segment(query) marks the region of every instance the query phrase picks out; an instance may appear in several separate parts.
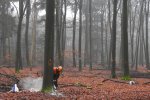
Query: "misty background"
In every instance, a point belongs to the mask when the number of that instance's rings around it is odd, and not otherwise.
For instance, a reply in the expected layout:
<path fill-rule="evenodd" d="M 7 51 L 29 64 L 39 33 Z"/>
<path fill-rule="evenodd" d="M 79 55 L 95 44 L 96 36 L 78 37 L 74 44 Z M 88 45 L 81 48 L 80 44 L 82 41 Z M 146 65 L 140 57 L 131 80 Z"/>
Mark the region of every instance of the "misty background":
<path fill-rule="evenodd" d="M 90 6 L 89 0 L 83 0 L 81 6 L 80 0 L 66 0 L 66 2 L 60 0 L 56 0 L 55 17 L 55 52 L 54 56 L 55 64 L 57 67 L 59 60 L 60 55 L 64 56 L 64 66 L 75 66 L 73 59 L 74 56 L 77 67 L 78 65 L 80 58 L 82 62 L 82 66 L 89 66 L 90 60 L 90 49 L 91 47 L 92 61 L 93 65 L 97 65 L 100 67 L 110 68 L 111 58 L 111 44 L 113 12 L 113 0 L 93 0 L 91 6 L 92 11 L 89 13 L 89 4 Z M 24 12 L 22 22 L 21 39 L 20 37 L 21 43 L 21 52 L 22 66 L 43 66 L 44 54 L 45 25 L 45 0 L 31 0 L 29 5 L 27 0 L 23 0 L 23 10 Z M 128 46 L 129 64 L 131 68 L 135 68 L 140 65 L 145 65 L 147 57 L 149 57 L 149 35 L 147 34 L 149 31 L 149 26 L 147 30 L 145 26 L 149 24 L 149 0 L 129 0 L 128 3 Z M 0 3 L 0 61 L 0 65 L 8 65 L 15 66 L 16 58 L 17 32 L 18 28 L 19 16 L 19 4 L 18 0 L 1 0 Z M 122 0 L 118 0 L 117 9 L 116 37 L 116 66 L 120 67 L 121 61 L 120 62 L 121 55 L 121 29 L 122 7 Z M 27 17 L 28 13 L 30 13 L 29 17 L 28 38 L 28 52 L 26 48 L 26 43 Z M 58 53 L 58 45 L 65 45 L 64 51 L 62 50 L 61 54 Z M 91 35 L 92 43 L 90 47 L 90 43 L 90 15 L 91 14 L 92 18 L 91 29 Z M 81 44 L 81 55 L 79 58 L 79 44 Z M 65 39 L 64 44 L 61 44 L 63 39 Z M 80 20 L 82 21 L 82 25 L 80 28 Z M 60 37 L 58 37 L 58 33 L 62 33 Z M 148 47 L 145 45 L 148 40 Z M 64 49 L 63 46 L 60 46 L 60 49 Z M 29 57 L 27 62 L 27 52 Z M 82 36 L 79 35 L 81 30 Z M 81 19 L 80 19 L 80 15 L 82 12 Z M 80 7 L 82 8 L 80 13 Z M 74 44 L 74 49 L 72 48 Z M 79 39 L 81 36 L 81 40 Z"/>

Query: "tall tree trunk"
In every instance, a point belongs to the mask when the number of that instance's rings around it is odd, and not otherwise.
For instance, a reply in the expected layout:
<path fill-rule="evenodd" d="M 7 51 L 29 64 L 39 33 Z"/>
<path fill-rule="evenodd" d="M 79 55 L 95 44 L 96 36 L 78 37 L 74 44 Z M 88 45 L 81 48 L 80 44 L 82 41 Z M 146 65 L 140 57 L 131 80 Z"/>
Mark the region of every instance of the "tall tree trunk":
<path fill-rule="evenodd" d="M 57 67 L 60 63 L 60 55 L 62 55 L 58 53 L 60 53 L 60 15 L 61 17 L 60 12 L 60 0 L 56 0 L 55 3 L 56 1 L 56 63 L 55 61 Z"/>
<path fill-rule="evenodd" d="M 140 60 L 139 58 L 140 62 L 139 60 L 140 64 L 141 65 L 143 66 L 144 62 L 144 56 L 143 58 L 144 53 L 143 55 L 144 51 L 145 44 L 144 41 L 145 43 L 144 34 L 144 17 L 143 15 L 142 20 L 141 31 L 140 44 L 140 58 L 139 56 Z"/>
<path fill-rule="evenodd" d="M 11 66 L 11 46 L 10 48 L 11 44 L 11 40 L 10 42 L 11 37 L 8 37 L 8 44 L 9 48 L 8 48 L 9 60 L 9 66 Z"/>
<path fill-rule="evenodd" d="M 129 52 L 129 64 L 131 64 L 132 65 L 133 62 L 133 50 L 132 50 L 132 47 L 133 45 L 132 44 L 133 44 L 133 38 L 132 38 L 133 33 L 132 33 L 132 15 L 134 15 L 132 14 L 132 5 L 131 5 L 131 1 L 128 2 L 128 5 L 130 10 L 131 9 L 131 10 L 129 11 L 129 36 L 131 37 L 129 39 L 131 39 L 129 40 L 131 44 L 129 48 L 129 51 L 131 51 L 131 52 Z M 130 60 L 130 58 L 132 59 Z M 131 47 L 131 48 L 130 48 Z M 130 62 L 131 61 L 131 62 Z"/>
<path fill-rule="evenodd" d="M 63 10 L 62 12 L 63 4 L 63 0 L 62 1 L 58 0 L 56 0 L 56 6 L 57 4 L 56 13 L 56 32 L 57 34 L 56 41 L 57 39 L 56 44 L 56 48 L 57 52 L 56 50 L 57 60 L 56 58 L 57 62 L 56 60 L 56 65 L 62 65 L 62 47 L 61 43 L 63 42 L 61 42 L 63 34 L 62 31 L 63 27 L 62 26 L 63 22 L 62 24 L 62 20 Z"/>
<path fill-rule="evenodd" d="M 28 40 L 28 36 L 29 26 L 30 12 L 31 11 L 30 8 L 31 8 L 30 5 L 30 0 L 27 0 L 26 3 L 27 7 L 26 18 L 26 26 L 25 35 L 25 39 L 26 53 L 26 57 L 27 65 L 29 66 L 30 65 L 29 54 Z"/>
<path fill-rule="evenodd" d="M 114 0 L 113 2 L 114 4 L 113 13 L 113 17 L 112 30 L 112 54 L 111 52 L 112 56 L 112 68 L 111 72 L 112 78 L 115 78 L 116 76 L 116 71 L 115 73 L 116 65 L 116 27 L 117 13 L 117 4 L 118 0 Z"/>
<path fill-rule="evenodd" d="M 131 23 L 132 21 L 131 25 L 132 23 L 131 28 L 130 34 L 131 44 L 131 68 L 133 68 L 135 63 L 134 60 L 134 46 L 135 48 L 134 44 L 134 40 L 135 26 L 135 21 L 137 9 L 137 4 L 134 10 L 134 15 L 132 11 L 130 13 L 130 18 L 131 16 L 130 21 Z M 130 2 L 131 2 L 131 1 L 130 0 Z M 132 5 L 131 4 L 131 6 L 132 6 Z"/>
<path fill-rule="evenodd" d="M 63 60 L 62 62 L 63 58 L 63 45 L 64 31 L 64 17 L 63 6 L 64 2 L 65 1 L 61 0 L 60 11 L 60 48 L 59 53 L 60 51 L 59 55 L 60 53 L 59 58 L 60 56 L 59 60 L 60 64 L 58 65 L 62 66 Z"/>
<path fill-rule="evenodd" d="M 75 36 L 76 32 L 76 21 L 77 7 L 77 0 L 75 0 L 75 8 L 74 12 L 73 25 L 73 38 L 72 45 L 73 59 L 73 67 L 76 67 L 76 63 L 75 54 L 76 53 L 75 50 L 75 38 L 76 34 Z"/>
<path fill-rule="evenodd" d="M 149 34 L 148 36 L 149 30 L 148 32 L 149 23 L 148 25 L 149 20 L 148 22 L 149 16 L 149 3 L 150 1 L 148 0 L 149 1 L 145 2 L 146 3 L 144 4 L 148 6 L 145 6 L 145 11 L 146 15 L 145 17 L 147 17 L 145 19 L 146 25 L 145 29 L 146 27 L 146 46 L 145 50 L 146 48 L 145 57 L 146 63 L 146 67 L 150 70 L 149 57 L 149 45 L 148 47 L 149 43 L 148 40 Z M 146 9 L 146 7 L 147 7 L 147 8 Z"/>
<path fill-rule="evenodd" d="M 105 39 L 106 37 L 105 42 L 105 52 L 106 58 L 105 59 L 105 63 L 107 66 L 108 68 L 108 24 L 107 19 L 105 19 Z M 106 18 L 107 16 L 107 13 L 105 13 Z M 97 54 L 97 56 L 98 56 L 98 55 Z"/>
<path fill-rule="evenodd" d="M 2 52 L 3 54 L 2 55 L 4 60 L 3 63 L 5 63 L 6 59 L 5 60 L 6 52 L 6 21 L 5 23 L 6 17 L 6 5 L 4 1 L 2 1 L 2 9 L 1 7 L 2 11 L 2 20 L 3 18 L 2 23 L 2 35 L 1 39 L 2 43 Z"/>
<path fill-rule="evenodd" d="M 96 43 L 97 42 L 96 46 L 97 45 L 96 57 L 97 61 L 95 61 L 99 64 L 100 63 L 99 59 L 100 59 L 99 55 L 100 51 L 99 48 L 100 50 L 100 43 L 99 39 L 97 39 Z M 96 36 L 97 34 L 97 38 L 100 38 L 99 35 L 99 19 L 100 19 L 98 15 L 97 18 L 96 22 L 97 26 L 95 27 L 97 27 L 96 32 L 97 30 L 96 34 L 97 32 Z"/>
<path fill-rule="evenodd" d="M 82 48 L 81 44 L 82 46 L 82 40 L 81 42 L 82 38 L 82 6 L 83 0 L 80 0 L 79 11 L 80 15 L 79 16 L 80 20 L 79 18 L 79 71 L 83 70 L 82 69 L 82 64 L 81 53 L 81 48 L 82 50 L 81 46 Z"/>
<path fill-rule="evenodd" d="M 43 92 L 48 92 L 53 90 L 53 65 L 54 61 L 53 63 L 54 59 L 54 14 L 55 4 L 55 0 L 47 0 L 46 5 L 46 27 L 45 32 L 46 30 L 45 37 L 45 45 L 44 60 L 44 69 L 43 84 L 42 88 Z"/>
<path fill-rule="evenodd" d="M 34 0 L 33 9 L 33 20 L 32 33 L 32 41 L 31 54 L 31 64 L 32 66 L 37 63 L 35 63 L 36 61 L 36 36 L 37 32 L 36 29 L 37 31 L 36 27 L 37 15 L 37 9 L 36 0 Z"/>
<path fill-rule="evenodd" d="M 104 21 L 103 23 L 104 17 L 103 19 L 104 15 L 104 12 L 102 7 L 101 13 L 102 11 L 101 16 L 101 65 L 104 66 L 104 48 L 103 43 L 104 45 L 103 41 L 104 41 L 103 37 L 104 38 L 103 34 L 105 33 L 103 32 L 104 24 L 103 26 Z"/>
<path fill-rule="evenodd" d="M 142 30 L 142 26 L 143 14 L 143 1 L 141 1 L 140 5 L 141 5 L 139 17 L 139 25 L 137 31 L 138 34 L 136 36 L 136 45 L 135 58 L 135 68 L 137 71 L 138 63 L 139 65 L 138 59 L 139 61 L 139 53 L 140 39 Z"/>
<path fill-rule="evenodd" d="M 137 32 L 138 33 L 136 37 L 136 51 L 135 51 L 135 69 L 137 70 L 137 66 L 138 66 L 139 39 L 140 39 L 140 30 L 141 30 L 141 24 L 139 25 L 139 31 Z M 141 23 L 141 22 L 140 22 Z"/>
<path fill-rule="evenodd" d="M 112 1 L 108 0 L 108 17 L 109 29 L 110 33 L 112 33 L 111 20 L 111 2 Z M 110 39 L 110 45 L 109 43 L 110 47 L 109 45 L 108 59 L 108 69 L 110 69 L 109 65 L 110 67 L 111 65 L 111 59 L 112 47 L 112 43 L 111 45 L 112 41 L 112 34 L 110 34 L 111 38 Z"/>
<path fill-rule="evenodd" d="M 67 4 L 66 0 L 64 0 L 64 9 L 63 22 L 63 26 L 62 30 L 63 28 L 62 32 L 63 36 L 62 34 L 62 55 L 63 53 L 62 60 L 62 66 L 64 66 L 64 59 L 65 55 L 64 57 L 65 50 L 66 38 L 66 18 L 67 10 L 67 6 L 66 2 Z"/>
<path fill-rule="evenodd" d="M 129 76 L 129 71 L 128 56 L 128 11 L 127 13 L 128 10 L 127 9 L 128 5 L 127 7 L 128 2 L 127 4 L 128 0 L 123 0 L 122 15 L 122 34 L 121 35 L 122 39 L 121 37 L 122 43 L 122 63 L 124 75 L 123 73 L 124 76 Z"/>
<path fill-rule="evenodd" d="M 90 42 L 90 70 L 92 70 L 92 0 L 89 0 L 89 12 L 90 16 L 89 14 L 90 18 L 89 17 L 90 21 L 90 23 L 89 26 L 90 24 L 89 29 L 89 36 L 90 40 L 89 38 Z"/>
<path fill-rule="evenodd" d="M 85 42 L 84 55 L 84 66 L 86 66 L 86 64 L 89 64 L 89 16 L 88 15 L 89 11 L 86 11 L 85 14 Z M 87 1 L 86 5 L 86 9 L 88 9 L 89 5 L 89 1 Z"/>
<path fill-rule="evenodd" d="M 16 66 L 15 71 L 18 72 L 19 72 L 19 71 L 22 67 L 22 62 L 21 49 L 21 34 L 22 26 L 23 14 L 24 16 L 23 11 L 23 1 L 21 0 L 19 0 L 19 20 L 17 32 L 17 37 L 16 50 L 16 65 L 15 63 Z"/>

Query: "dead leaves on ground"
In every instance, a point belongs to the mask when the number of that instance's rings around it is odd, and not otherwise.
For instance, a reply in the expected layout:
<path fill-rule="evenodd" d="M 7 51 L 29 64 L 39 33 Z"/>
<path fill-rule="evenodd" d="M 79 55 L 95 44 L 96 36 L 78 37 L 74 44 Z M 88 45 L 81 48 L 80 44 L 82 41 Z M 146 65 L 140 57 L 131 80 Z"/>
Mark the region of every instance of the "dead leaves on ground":
<path fill-rule="evenodd" d="M 134 80 L 139 84 L 131 85 L 127 84 L 128 82 L 121 81 L 118 77 L 118 79 L 109 79 L 110 71 L 106 70 L 99 70 L 89 71 L 89 70 L 85 68 L 82 72 L 78 72 L 78 71 L 79 70 L 70 68 L 64 70 L 64 76 L 59 78 L 59 85 L 58 92 L 60 92 L 65 96 L 63 97 L 57 97 L 46 94 L 40 92 L 36 92 L 22 91 L 18 93 L 0 93 L 0 99 L 5 99 L 7 98 L 9 100 L 13 99 L 20 100 L 20 99 L 27 100 L 36 100 L 34 99 L 41 100 L 137 100 L 135 99 L 144 100 L 150 100 L 150 88 L 149 79 L 141 78 L 134 78 Z M 28 75 L 29 74 L 34 77 L 37 77 L 35 73 L 40 72 L 41 68 L 33 68 L 32 72 L 28 69 L 26 69 L 22 70 L 20 74 L 17 75 L 20 77 L 30 76 Z M 10 71 L 7 71 L 8 69 L 4 72 L 8 72 L 9 75 Z"/>

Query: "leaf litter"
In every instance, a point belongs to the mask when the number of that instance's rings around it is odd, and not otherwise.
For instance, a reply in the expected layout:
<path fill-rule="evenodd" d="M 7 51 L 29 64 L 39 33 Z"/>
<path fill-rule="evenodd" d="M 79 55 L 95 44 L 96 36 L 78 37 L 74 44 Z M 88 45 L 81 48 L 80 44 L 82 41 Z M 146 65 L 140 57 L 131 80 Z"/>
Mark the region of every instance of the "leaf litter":
<path fill-rule="evenodd" d="M 51 95 L 48 93 L 43 93 L 38 90 L 40 90 L 42 85 L 42 74 L 41 67 L 36 67 L 38 68 L 33 68 L 31 72 L 28 68 L 23 69 L 19 74 L 15 74 L 14 69 L 10 68 L 3 68 L 3 71 L 0 70 L 0 73 L 11 75 L 14 75 L 21 80 L 26 84 L 30 85 L 22 88 L 25 88 L 16 93 L 8 92 L 1 92 L 0 95 L 0 100 L 6 100 L 4 99 L 11 100 L 39 100 L 150 100 L 150 84 L 142 84 L 150 81 L 150 79 L 146 78 L 131 78 L 138 83 L 133 85 L 127 84 L 123 82 L 121 83 L 115 81 L 122 81 L 120 77 L 111 80 L 116 80 L 114 81 L 109 80 L 105 81 L 103 80 L 108 79 L 109 79 L 110 74 L 110 70 L 95 70 L 89 71 L 88 68 L 83 68 L 83 72 L 78 72 L 78 69 L 72 68 L 65 68 L 64 71 L 64 75 L 59 78 L 58 82 L 59 86 L 57 90 L 52 93 Z M 9 83 L 9 79 L 2 77 L 0 77 L 0 85 Z M 33 90 L 38 87 L 39 89 L 37 90 Z M 32 82 L 28 80 L 28 79 L 32 80 Z M 35 84 L 38 83 L 40 84 Z"/>

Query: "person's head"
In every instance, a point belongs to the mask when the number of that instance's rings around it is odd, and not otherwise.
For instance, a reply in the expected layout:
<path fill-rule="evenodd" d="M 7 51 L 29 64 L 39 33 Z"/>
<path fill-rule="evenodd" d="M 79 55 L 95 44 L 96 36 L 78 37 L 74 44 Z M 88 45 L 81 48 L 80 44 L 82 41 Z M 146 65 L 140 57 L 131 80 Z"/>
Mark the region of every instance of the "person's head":
<path fill-rule="evenodd" d="M 63 69 L 62 66 L 59 66 L 58 69 L 59 74 L 61 74 Z"/>
<path fill-rule="evenodd" d="M 59 67 L 53 67 L 53 70 L 54 74 L 61 74 L 62 72 L 62 66 L 57 66 Z"/>

